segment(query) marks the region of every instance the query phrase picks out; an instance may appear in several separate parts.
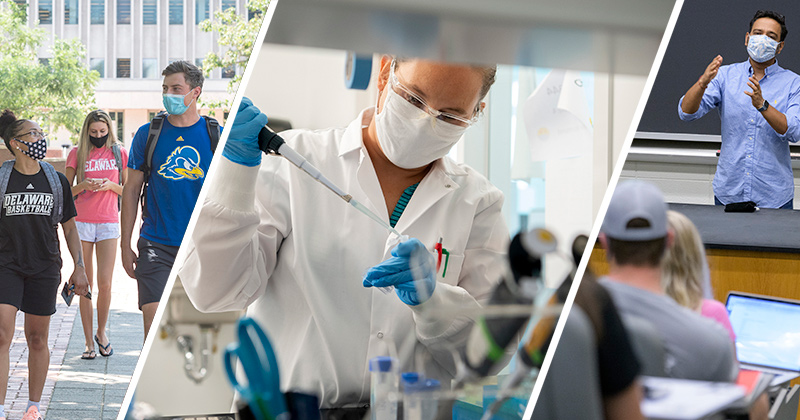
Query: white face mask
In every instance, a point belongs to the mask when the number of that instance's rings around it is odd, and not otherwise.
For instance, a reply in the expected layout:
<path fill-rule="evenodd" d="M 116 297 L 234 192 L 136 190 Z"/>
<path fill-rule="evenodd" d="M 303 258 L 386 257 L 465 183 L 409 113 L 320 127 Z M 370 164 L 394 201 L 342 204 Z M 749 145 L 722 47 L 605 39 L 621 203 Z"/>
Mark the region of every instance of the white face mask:
<path fill-rule="evenodd" d="M 401 168 L 408 169 L 420 168 L 446 155 L 462 136 L 467 127 L 462 127 L 438 120 L 408 102 L 395 92 L 392 87 L 387 85 L 387 94 L 382 111 L 375 116 L 377 136 L 381 148 L 386 156 L 392 163 Z"/>
<path fill-rule="evenodd" d="M 747 49 L 749 56 L 756 62 L 761 63 L 766 62 L 775 57 L 779 42 L 770 38 L 765 35 L 751 35 L 749 38 Z"/>

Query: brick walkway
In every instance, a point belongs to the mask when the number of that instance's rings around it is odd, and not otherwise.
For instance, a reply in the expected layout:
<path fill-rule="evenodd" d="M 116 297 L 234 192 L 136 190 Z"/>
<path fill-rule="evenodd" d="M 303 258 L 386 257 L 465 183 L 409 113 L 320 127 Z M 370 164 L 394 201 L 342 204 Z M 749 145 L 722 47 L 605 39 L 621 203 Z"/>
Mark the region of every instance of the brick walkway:
<path fill-rule="evenodd" d="M 105 358 L 99 355 L 93 360 L 80 360 L 84 347 L 84 338 L 76 299 L 71 307 L 67 307 L 59 295 L 56 314 L 51 317 L 48 345 L 51 351 L 50 365 L 41 403 L 41 413 L 49 420 L 116 419 L 140 353 L 143 341 L 142 320 L 137 304 L 138 293 L 135 280 L 129 278 L 123 270 L 118 255 L 113 280 L 111 306 L 108 325 L 108 335 L 115 352 L 111 357 Z M 28 353 L 23 330 L 24 315 L 18 312 L 15 333 L 10 352 L 10 372 L 9 385 L 6 395 L 5 411 L 8 420 L 20 420 L 28 402 L 27 361 Z M 64 264 L 62 279 L 67 280 L 72 271 L 73 264 L 62 235 L 61 241 Z"/>

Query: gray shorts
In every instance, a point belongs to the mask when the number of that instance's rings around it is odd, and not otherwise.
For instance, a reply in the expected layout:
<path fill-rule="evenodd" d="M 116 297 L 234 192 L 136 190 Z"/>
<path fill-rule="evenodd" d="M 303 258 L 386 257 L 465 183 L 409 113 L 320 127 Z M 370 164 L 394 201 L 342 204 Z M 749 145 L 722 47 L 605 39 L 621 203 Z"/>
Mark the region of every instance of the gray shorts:
<path fill-rule="evenodd" d="M 135 272 L 138 285 L 139 303 L 139 308 L 146 304 L 160 301 L 177 254 L 179 247 L 160 244 L 140 237 L 137 244 L 139 253 Z"/>
<path fill-rule="evenodd" d="M 81 241 L 95 243 L 110 239 L 116 239 L 120 237 L 120 227 L 119 223 L 88 223 L 75 221 L 76 225 Z"/>

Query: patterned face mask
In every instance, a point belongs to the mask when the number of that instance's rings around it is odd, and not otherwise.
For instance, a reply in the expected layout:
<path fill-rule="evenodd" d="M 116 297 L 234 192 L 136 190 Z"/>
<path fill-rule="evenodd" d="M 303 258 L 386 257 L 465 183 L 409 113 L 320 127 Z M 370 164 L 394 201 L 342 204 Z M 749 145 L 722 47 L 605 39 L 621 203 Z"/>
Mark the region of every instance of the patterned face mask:
<path fill-rule="evenodd" d="M 776 52 L 779 42 L 770 38 L 765 35 L 751 35 L 749 38 L 747 49 L 749 56 L 756 62 L 761 63 L 766 62 L 775 57 Z"/>
<path fill-rule="evenodd" d="M 29 143 L 25 142 L 28 147 L 27 151 L 21 149 L 17 146 L 16 148 L 23 153 L 32 159 L 39 161 L 45 158 L 47 150 L 47 142 L 44 137 L 33 143 Z"/>

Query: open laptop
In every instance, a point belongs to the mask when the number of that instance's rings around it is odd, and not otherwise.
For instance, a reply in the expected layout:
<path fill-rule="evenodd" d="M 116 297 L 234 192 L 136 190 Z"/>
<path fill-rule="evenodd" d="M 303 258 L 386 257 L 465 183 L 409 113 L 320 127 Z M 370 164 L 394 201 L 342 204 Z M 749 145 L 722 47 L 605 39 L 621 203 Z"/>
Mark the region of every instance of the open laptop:
<path fill-rule="evenodd" d="M 775 386 L 800 377 L 800 301 L 738 292 L 730 292 L 727 299 L 726 306 L 736 338 L 736 349 L 741 368 L 767 372 L 776 374 L 770 385 Z"/>

